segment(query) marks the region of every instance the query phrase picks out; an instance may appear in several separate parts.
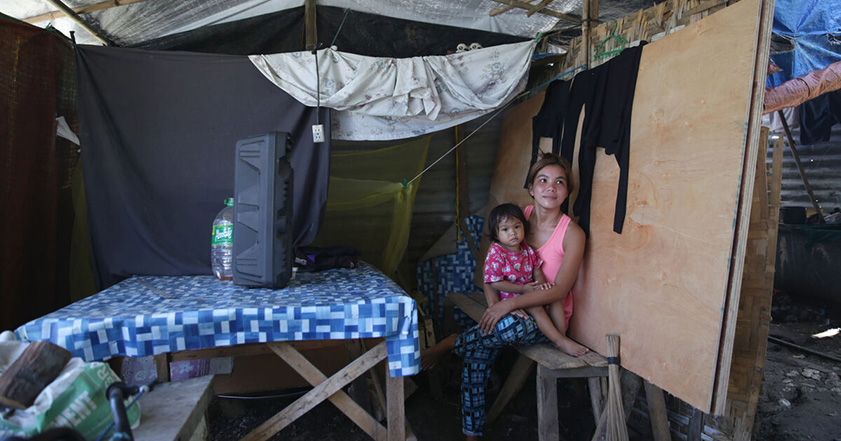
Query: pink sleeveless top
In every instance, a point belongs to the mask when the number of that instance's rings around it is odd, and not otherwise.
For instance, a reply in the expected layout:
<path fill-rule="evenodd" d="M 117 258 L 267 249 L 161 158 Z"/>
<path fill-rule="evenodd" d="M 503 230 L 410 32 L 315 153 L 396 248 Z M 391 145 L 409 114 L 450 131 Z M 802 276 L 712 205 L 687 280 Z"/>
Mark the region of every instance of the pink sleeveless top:
<path fill-rule="evenodd" d="M 567 228 L 571 221 L 571 218 L 565 214 L 563 214 L 550 237 L 543 246 L 535 249 L 543 262 L 542 270 L 548 281 L 554 282 L 563 261 L 564 256 L 563 241 Z M 571 291 L 563 301 L 563 305 L 567 326 L 573 311 L 573 300 L 572 291 Z M 524 208 L 524 215 L 528 222 L 535 206 L 531 205 Z"/>

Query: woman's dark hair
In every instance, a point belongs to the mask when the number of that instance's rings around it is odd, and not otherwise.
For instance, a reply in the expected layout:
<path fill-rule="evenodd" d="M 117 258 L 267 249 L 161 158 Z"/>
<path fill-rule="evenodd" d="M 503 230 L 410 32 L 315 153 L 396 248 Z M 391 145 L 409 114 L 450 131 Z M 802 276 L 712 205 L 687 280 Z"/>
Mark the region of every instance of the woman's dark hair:
<path fill-rule="evenodd" d="M 513 218 L 520 220 L 524 227 L 527 228 L 527 223 L 523 211 L 516 205 L 509 203 L 504 203 L 493 208 L 488 217 L 489 238 L 495 242 L 499 242 L 498 233 L 499 224 L 505 220 Z"/>
<path fill-rule="evenodd" d="M 572 194 L 574 187 L 574 182 L 572 168 L 568 160 L 552 153 L 543 153 L 539 160 L 534 163 L 530 169 L 528 174 L 527 180 L 529 187 L 533 186 L 537 175 L 539 171 L 548 166 L 555 165 L 560 166 L 565 172 L 567 180 L 567 189 L 569 194 Z"/>

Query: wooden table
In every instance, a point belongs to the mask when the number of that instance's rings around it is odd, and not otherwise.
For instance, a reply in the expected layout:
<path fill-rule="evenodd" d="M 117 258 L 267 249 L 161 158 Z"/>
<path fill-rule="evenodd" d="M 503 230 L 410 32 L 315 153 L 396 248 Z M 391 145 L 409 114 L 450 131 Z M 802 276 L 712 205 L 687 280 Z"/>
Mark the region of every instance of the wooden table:
<path fill-rule="evenodd" d="M 416 303 L 396 284 L 370 265 L 364 263 L 358 268 L 300 274 L 284 289 L 277 290 L 244 288 L 209 276 L 134 276 L 87 298 L 24 325 L 15 331 L 21 341 L 49 340 L 87 361 L 104 360 L 117 356 L 143 356 L 236 347 L 248 344 L 258 344 L 281 357 L 315 388 L 247 436 L 248 440 L 266 439 L 320 402 L 329 399 L 376 440 L 401 440 L 405 438 L 403 399 L 403 376 L 415 375 L 420 368 Z M 385 339 L 329 378 L 307 361 L 290 342 L 366 338 Z M 340 389 L 385 359 L 389 368 L 386 377 L 388 425 L 386 429 L 347 397 Z M 168 369 L 159 369 L 164 380 L 168 377 Z M 167 366 L 170 355 L 161 364 Z"/>

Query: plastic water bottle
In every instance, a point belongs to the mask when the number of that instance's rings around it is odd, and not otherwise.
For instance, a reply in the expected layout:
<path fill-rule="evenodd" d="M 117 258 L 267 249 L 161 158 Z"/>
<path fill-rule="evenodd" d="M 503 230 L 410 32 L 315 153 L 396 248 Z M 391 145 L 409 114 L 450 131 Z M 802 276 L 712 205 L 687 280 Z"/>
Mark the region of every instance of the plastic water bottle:
<path fill-rule="evenodd" d="M 222 209 L 213 221 L 211 251 L 211 262 L 214 275 L 221 280 L 231 280 L 233 276 L 232 271 L 233 240 L 234 198 L 226 198 L 224 202 L 226 207 Z"/>

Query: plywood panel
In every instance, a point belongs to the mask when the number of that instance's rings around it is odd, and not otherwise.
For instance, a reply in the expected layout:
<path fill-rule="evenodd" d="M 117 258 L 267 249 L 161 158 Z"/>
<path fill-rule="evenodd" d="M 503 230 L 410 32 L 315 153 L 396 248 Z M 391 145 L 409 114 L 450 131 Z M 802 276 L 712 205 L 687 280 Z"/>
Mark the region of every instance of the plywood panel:
<path fill-rule="evenodd" d="M 613 234 L 612 227 L 618 171 L 614 158 L 601 155 L 597 161 L 593 192 L 591 228 L 583 268 L 574 290 L 575 308 L 571 326 L 572 337 L 604 354 L 604 334 L 615 333 L 622 337 L 622 365 L 702 411 L 710 412 L 722 331 L 723 310 L 727 293 L 745 154 L 759 10 L 759 0 L 744 0 L 647 46 L 643 51 L 634 104 L 627 217 L 622 235 Z"/>

